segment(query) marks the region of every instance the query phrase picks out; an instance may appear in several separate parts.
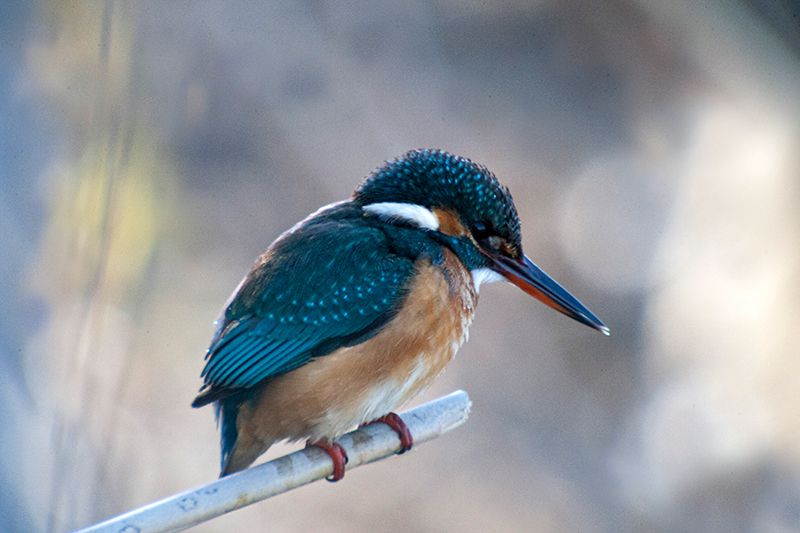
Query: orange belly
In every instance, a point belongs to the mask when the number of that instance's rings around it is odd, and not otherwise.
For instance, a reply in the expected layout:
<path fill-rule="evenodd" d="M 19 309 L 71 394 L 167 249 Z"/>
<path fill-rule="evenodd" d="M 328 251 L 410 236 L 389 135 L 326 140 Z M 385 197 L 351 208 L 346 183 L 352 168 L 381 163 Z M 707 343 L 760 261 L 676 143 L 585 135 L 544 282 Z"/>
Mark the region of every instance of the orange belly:
<path fill-rule="evenodd" d="M 363 423 L 371 421 L 395 410 L 420 393 L 442 372 L 466 339 L 478 297 L 470 273 L 451 251 L 444 249 L 445 263 L 434 268 L 428 260 L 419 262 L 414 283 L 400 313 L 375 336 L 359 345 L 340 349 L 268 382 L 255 402 L 241 406 L 237 419 L 238 438 L 224 471 L 228 473 L 247 467 L 275 441 L 284 439 L 295 440 L 307 438 L 314 442 L 323 438 L 332 439 Z"/>

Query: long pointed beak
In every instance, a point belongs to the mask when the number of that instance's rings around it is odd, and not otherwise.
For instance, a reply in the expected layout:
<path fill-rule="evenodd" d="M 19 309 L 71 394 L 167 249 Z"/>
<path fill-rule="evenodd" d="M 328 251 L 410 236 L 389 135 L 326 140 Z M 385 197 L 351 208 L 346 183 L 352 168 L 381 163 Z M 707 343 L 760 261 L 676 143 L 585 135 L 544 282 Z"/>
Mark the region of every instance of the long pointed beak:
<path fill-rule="evenodd" d="M 492 261 L 491 268 L 530 295 L 556 310 L 576 320 L 609 336 L 610 330 L 597 317 L 560 285 L 538 267 L 524 254 L 520 260 L 505 257 L 486 254 Z"/>

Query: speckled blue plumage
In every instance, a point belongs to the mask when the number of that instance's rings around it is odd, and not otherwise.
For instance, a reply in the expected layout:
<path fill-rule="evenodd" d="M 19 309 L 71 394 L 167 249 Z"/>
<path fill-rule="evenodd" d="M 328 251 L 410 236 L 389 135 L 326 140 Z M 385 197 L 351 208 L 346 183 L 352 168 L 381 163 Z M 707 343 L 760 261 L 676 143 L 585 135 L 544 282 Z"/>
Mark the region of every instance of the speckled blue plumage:
<path fill-rule="evenodd" d="M 414 150 L 386 163 L 371 173 L 354 194 L 353 199 L 362 205 L 384 201 L 403 202 L 432 207 L 438 206 L 448 208 L 469 219 L 491 223 L 493 232 L 507 237 L 509 241 L 519 243 L 521 238 L 519 218 L 510 193 L 487 168 L 468 159 L 439 150 Z"/>
<path fill-rule="evenodd" d="M 361 342 L 370 336 L 392 316 L 393 310 L 402 299 L 407 280 L 413 273 L 413 259 L 392 253 L 390 238 L 381 230 L 370 225 L 353 204 L 344 203 L 311 217 L 279 238 L 249 274 L 221 318 L 222 327 L 209 348 L 208 361 L 202 376 L 210 387 L 203 404 L 241 389 L 251 387 L 266 379 L 289 371 L 316 357 L 323 356 L 340 347 Z"/>

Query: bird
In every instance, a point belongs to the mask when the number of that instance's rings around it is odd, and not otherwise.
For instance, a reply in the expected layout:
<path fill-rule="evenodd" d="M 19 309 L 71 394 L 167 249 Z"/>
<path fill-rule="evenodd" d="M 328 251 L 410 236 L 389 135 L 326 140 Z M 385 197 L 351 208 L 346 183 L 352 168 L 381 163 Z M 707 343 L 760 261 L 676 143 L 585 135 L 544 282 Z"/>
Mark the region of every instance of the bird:
<path fill-rule="evenodd" d="M 483 165 L 438 149 L 417 149 L 388 161 L 368 175 L 349 199 L 324 206 L 280 235 L 264 252 L 227 301 L 204 359 L 203 385 L 191 406 L 215 405 L 221 436 L 221 477 L 247 468 L 276 441 L 307 441 L 307 446 L 320 446 L 334 461 L 330 482 L 343 478 L 348 456 L 335 439 L 355 427 L 384 421 L 398 433 L 401 453 L 412 447 L 414 439 L 395 411 L 427 388 L 440 375 L 467 338 L 482 284 L 506 280 L 568 317 L 608 335 L 610 330 L 581 303 L 523 254 L 520 219 L 509 190 Z"/>

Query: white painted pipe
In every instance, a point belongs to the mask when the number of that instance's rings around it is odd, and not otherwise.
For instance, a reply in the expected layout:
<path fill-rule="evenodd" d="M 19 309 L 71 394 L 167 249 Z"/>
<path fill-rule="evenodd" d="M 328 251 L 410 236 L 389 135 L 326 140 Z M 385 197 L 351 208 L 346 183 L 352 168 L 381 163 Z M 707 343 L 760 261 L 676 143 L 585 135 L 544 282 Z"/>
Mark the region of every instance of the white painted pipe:
<path fill-rule="evenodd" d="M 168 497 L 81 530 L 74 533 L 161 533 L 181 531 L 226 513 L 332 475 L 333 463 L 327 453 L 316 447 L 310 447 L 225 477 L 200 487 Z M 438 437 L 464 423 L 468 416 L 471 404 L 468 395 L 463 391 L 458 390 L 405 412 L 400 415 L 412 434 L 415 446 Z M 384 424 L 373 424 L 341 436 L 337 441 L 345 450 L 348 457 L 347 470 L 391 456 L 400 449 L 400 440 L 396 432 Z"/>

